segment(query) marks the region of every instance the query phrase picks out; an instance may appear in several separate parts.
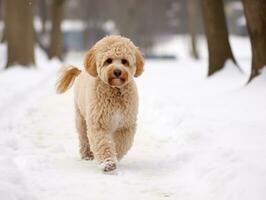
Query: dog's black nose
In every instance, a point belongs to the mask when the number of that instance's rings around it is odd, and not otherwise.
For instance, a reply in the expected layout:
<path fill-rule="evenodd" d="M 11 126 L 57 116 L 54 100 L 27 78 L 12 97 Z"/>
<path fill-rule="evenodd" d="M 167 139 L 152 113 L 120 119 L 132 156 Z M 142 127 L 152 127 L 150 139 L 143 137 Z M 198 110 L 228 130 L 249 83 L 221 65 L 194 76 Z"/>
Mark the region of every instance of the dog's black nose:
<path fill-rule="evenodd" d="M 117 69 L 116 68 L 113 72 L 114 76 L 118 78 L 119 77 L 120 77 L 122 73 L 121 70 Z"/>

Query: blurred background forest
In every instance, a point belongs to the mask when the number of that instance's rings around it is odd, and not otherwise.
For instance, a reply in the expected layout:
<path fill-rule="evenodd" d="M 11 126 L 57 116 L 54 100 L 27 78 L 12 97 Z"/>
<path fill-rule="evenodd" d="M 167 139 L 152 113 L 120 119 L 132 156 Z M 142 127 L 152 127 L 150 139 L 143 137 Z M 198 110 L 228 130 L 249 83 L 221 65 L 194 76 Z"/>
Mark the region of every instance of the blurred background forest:
<path fill-rule="evenodd" d="M 64 51 L 76 50 L 81 51 L 87 49 L 98 40 L 107 34 L 121 34 L 130 38 L 148 53 L 152 53 L 152 47 L 155 42 L 174 34 L 184 34 L 189 33 L 191 24 L 195 27 L 195 34 L 203 34 L 203 27 L 201 10 L 198 0 L 168 0 L 160 1 L 144 0 L 146 1 L 130 0 L 126 1 L 120 0 L 102 0 L 98 1 L 92 0 L 35 0 L 37 1 L 21 0 L 30 5 L 33 3 L 33 8 L 34 18 L 33 22 L 35 31 L 42 43 L 47 46 L 49 42 L 49 35 L 51 31 L 52 9 L 59 9 L 55 11 L 59 15 L 54 17 L 61 21 L 62 41 L 62 47 Z M 238 35 L 247 35 L 243 10 L 243 7 L 240 0 L 225 0 L 225 11 L 227 15 L 228 26 L 230 33 Z M 4 5 L 4 0 L 1 0 L 1 12 L 0 16 L 1 22 L 1 32 L 2 42 L 4 39 L 4 20 L 5 12 Z M 188 19 L 194 18 L 192 21 Z"/>
<path fill-rule="evenodd" d="M 266 49 L 265 35 L 265 2 L 259 0 L 255 2 L 250 0 L 219 0 L 215 1 L 211 0 L 158 0 L 154 1 L 150 0 L 141 1 L 137 0 L 100 0 L 98 1 L 91 0 L 0 0 L 0 34 L 1 42 L 7 41 L 8 45 L 8 58 L 6 67 L 12 66 L 12 64 L 17 63 L 26 66 L 34 62 L 34 55 L 33 48 L 34 44 L 38 44 L 47 54 L 50 58 L 56 57 L 62 60 L 68 51 L 83 51 L 89 48 L 97 41 L 106 35 L 115 34 L 119 34 L 131 38 L 136 45 L 140 47 L 146 58 L 152 58 L 175 59 L 176 55 L 161 52 L 158 56 L 154 50 L 154 47 L 174 35 L 180 34 L 187 34 L 191 37 L 187 43 L 190 49 L 191 58 L 199 59 L 200 55 L 200 50 L 197 46 L 197 40 L 198 36 L 206 35 L 208 45 L 209 57 L 209 68 L 208 75 L 211 75 L 222 68 L 227 59 L 232 59 L 235 64 L 237 64 L 237 59 L 235 59 L 229 43 L 228 34 L 243 36 L 248 36 L 246 19 L 248 17 L 250 34 L 258 39 L 252 40 L 253 54 L 251 78 L 259 74 L 259 69 L 263 67 L 266 63 L 264 53 Z"/>

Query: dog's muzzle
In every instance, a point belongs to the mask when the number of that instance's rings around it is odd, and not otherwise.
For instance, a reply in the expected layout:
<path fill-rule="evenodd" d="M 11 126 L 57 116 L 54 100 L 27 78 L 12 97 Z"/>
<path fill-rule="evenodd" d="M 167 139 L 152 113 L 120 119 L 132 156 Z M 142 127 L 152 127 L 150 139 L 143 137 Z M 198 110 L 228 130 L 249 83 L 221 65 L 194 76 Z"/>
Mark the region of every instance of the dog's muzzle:
<path fill-rule="evenodd" d="M 108 75 L 108 83 L 112 86 L 122 86 L 127 82 L 128 78 L 128 74 L 125 70 L 117 69 L 118 68 L 109 70 Z"/>

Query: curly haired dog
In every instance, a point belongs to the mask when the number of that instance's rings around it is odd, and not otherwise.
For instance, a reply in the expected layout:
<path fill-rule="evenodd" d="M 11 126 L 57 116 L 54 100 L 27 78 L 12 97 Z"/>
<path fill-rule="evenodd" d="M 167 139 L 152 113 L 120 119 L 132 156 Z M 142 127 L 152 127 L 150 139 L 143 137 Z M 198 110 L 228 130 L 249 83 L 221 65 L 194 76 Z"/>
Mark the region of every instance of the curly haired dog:
<path fill-rule="evenodd" d="M 131 148 L 136 130 L 136 126 L 138 107 L 138 97 L 137 88 L 133 78 L 142 75 L 144 64 L 144 59 L 139 49 L 127 38 L 120 36 L 107 36 L 96 43 L 87 53 L 85 57 L 85 70 L 80 70 L 72 66 L 64 70 L 57 84 L 57 93 L 62 93 L 72 86 L 76 76 L 77 78 L 74 89 L 74 97 L 76 116 L 76 126 L 79 134 L 80 148 L 80 152 L 82 159 L 91 160 L 95 158 L 96 162 L 100 164 L 104 171 L 111 171 L 116 169 L 117 161 L 121 159 L 127 152 Z"/>

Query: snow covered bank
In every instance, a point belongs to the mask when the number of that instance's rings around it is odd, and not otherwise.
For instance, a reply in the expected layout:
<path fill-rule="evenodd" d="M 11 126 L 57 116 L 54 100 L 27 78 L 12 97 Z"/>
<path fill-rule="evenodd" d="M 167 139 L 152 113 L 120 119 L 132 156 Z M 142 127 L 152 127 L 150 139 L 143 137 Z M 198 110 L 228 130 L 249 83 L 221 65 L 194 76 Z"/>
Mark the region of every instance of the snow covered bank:
<path fill-rule="evenodd" d="M 264 188 L 266 187 L 266 156 L 265 152 L 266 132 L 266 111 L 266 97 L 265 82 L 255 81 L 253 86 L 242 87 L 248 77 L 240 74 L 229 62 L 225 69 L 210 79 L 204 81 L 198 77 L 198 65 L 191 62 L 184 68 L 178 61 L 175 65 L 153 62 L 146 69 L 146 75 L 155 79 L 143 78 L 140 83 L 141 101 L 141 108 L 139 133 L 145 134 L 156 146 L 157 151 L 150 152 L 154 160 L 158 159 L 158 173 L 170 173 L 165 183 L 158 184 L 163 188 L 170 190 L 173 195 L 171 199 L 206 199 L 264 199 L 266 195 Z"/>
<path fill-rule="evenodd" d="M 24 117 L 25 113 L 30 109 L 43 94 L 42 87 L 46 81 L 51 79 L 51 76 L 54 76 L 55 72 L 58 68 L 59 62 L 55 60 L 51 62 L 47 60 L 46 56 L 38 49 L 36 49 L 36 53 L 37 61 L 36 65 L 29 69 L 26 69 L 20 66 L 13 67 L 7 70 L 0 71 L 0 110 L 1 114 L 0 123 L 0 187 L 0 197 L 5 200 L 22 199 L 32 199 L 32 195 L 28 192 L 28 188 L 26 187 L 24 178 L 15 161 L 20 150 L 18 147 L 20 142 L 18 139 L 20 134 L 17 124 L 19 120 Z M 1 64 L 1 68 L 3 69 L 5 62 L 5 55 L 6 49 L 5 45 L 0 45 L 0 50 L 3 57 Z"/>

